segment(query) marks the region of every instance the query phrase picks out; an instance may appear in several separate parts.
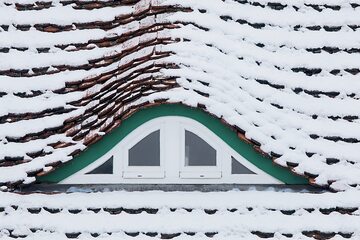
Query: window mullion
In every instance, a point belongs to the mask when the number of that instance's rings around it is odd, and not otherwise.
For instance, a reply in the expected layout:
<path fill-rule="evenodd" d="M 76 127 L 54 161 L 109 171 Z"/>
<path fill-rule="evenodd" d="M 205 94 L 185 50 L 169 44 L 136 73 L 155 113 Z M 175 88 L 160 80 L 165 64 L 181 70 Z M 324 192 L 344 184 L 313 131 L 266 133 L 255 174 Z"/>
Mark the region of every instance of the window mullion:
<path fill-rule="evenodd" d="M 162 149 L 164 160 L 165 167 L 166 177 L 168 180 L 173 179 L 177 179 L 178 177 L 179 168 L 180 154 L 180 146 L 179 125 L 177 121 L 169 120 L 171 121 L 168 121 L 164 122 L 163 134 L 164 134 Z"/>

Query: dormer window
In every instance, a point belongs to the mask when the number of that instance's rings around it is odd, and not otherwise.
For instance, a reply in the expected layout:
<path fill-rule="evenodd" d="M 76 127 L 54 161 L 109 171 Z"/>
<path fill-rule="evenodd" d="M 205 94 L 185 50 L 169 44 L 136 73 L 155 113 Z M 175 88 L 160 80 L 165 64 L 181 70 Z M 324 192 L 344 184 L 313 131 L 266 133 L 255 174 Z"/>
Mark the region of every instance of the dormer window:
<path fill-rule="evenodd" d="M 151 133 L 133 146 L 129 149 L 128 162 L 128 166 L 135 166 L 139 167 L 152 166 L 160 166 L 160 130 Z"/>
<path fill-rule="evenodd" d="M 221 167 L 220 156 L 217 156 L 223 152 L 221 150 L 217 151 L 215 146 L 210 145 L 215 143 L 206 142 L 204 139 L 206 139 L 206 135 L 201 134 L 201 132 L 195 133 L 195 129 L 190 130 L 192 127 L 183 125 L 182 132 L 184 136 L 185 140 L 181 142 L 184 144 L 183 150 L 184 148 L 182 160 L 184 161 L 180 172 L 180 178 L 187 179 L 204 179 L 221 178 Z M 204 138 L 199 137 L 203 135 Z"/>
<path fill-rule="evenodd" d="M 200 166 L 215 166 L 217 165 L 216 160 L 216 150 L 212 147 L 204 140 L 195 134 L 190 131 L 186 130 L 185 131 L 185 167 Z"/>
<path fill-rule="evenodd" d="M 256 173 L 252 171 L 248 168 L 246 167 L 233 157 L 231 157 L 231 174 L 256 174 Z"/>
<path fill-rule="evenodd" d="M 161 183 L 175 184 L 240 183 L 270 183 L 275 184 L 281 182 L 262 171 L 245 159 L 230 147 L 219 137 L 203 125 L 191 119 L 183 117 L 160 117 L 145 123 L 134 130 L 102 157 L 75 174 L 65 179 L 60 183 L 75 184 L 108 183 L 163 184 Z"/>
<path fill-rule="evenodd" d="M 122 175 L 124 179 L 160 178 L 164 178 L 165 174 L 163 166 L 163 158 L 161 155 L 161 130 L 157 129 L 144 137 L 141 133 L 140 137 L 141 139 L 140 141 L 139 138 L 135 138 L 126 145 L 125 146 L 126 151 L 122 154 L 123 164 L 123 170 Z"/>
<path fill-rule="evenodd" d="M 110 157 L 107 161 L 103 163 L 99 166 L 92 170 L 86 173 L 87 175 L 96 174 L 113 174 L 113 157 Z"/>

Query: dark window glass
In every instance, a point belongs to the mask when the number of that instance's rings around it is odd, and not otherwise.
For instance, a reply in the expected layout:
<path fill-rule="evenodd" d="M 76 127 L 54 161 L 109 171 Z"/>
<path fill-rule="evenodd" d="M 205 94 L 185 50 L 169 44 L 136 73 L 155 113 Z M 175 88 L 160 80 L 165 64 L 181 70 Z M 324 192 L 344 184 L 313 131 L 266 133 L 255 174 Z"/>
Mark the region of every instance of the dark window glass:
<path fill-rule="evenodd" d="M 103 164 L 87 173 L 85 174 L 113 174 L 113 156 L 105 162 Z"/>
<path fill-rule="evenodd" d="M 254 172 L 250 170 L 242 164 L 239 162 L 233 157 L 232 156 L 232 161 L 231 174 L 255 174 Z"/>
<path fill-rule="evenodd" d="M 193 133 L 189 131 L 185 130 L 185 166 L 216 166 L 216 150 L 213 148 L 207 143 L 202 139 Z"/>
<path fill-rule="evenodd" d="M 130 149 L 129 152 L 129 166 L 160 166 L 160 130 L 157 130 L 144 138 Z"/>

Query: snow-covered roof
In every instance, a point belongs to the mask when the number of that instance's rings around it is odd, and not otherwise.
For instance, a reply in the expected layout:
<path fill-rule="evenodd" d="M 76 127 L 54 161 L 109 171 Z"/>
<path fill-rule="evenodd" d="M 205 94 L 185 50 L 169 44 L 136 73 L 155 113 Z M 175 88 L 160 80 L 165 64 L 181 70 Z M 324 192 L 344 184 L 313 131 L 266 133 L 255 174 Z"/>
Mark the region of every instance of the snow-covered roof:
<path fill-rule="evenodd" d="M 270 239 L 275 240 L 295 239 L 299 240 L 316 239 L 360 239 L 359 229 L 360 221 L 359 213 L 360 199 L 359 191 L 350 191 L 334 193 L 305 193 L 261 191 L 198 192 L 163 192 L 159 191 L 139 192 L 129 192 L 121 191 L 117 192 L 54 194 L 53 195 L 41 194 L 21 195 L 14 193 L 0 193 L 0 239 L 12 239 L 20 237 L 24 239 L 68 239 L 72 238 L 83 239 L 182 239 L 221 239 L 225 240 L 236 239 Z"/>
<path fill-rule="evenodd" d="M 340 190 L 360 185 L 359 157 L 360 153 L 360 81 L 360 2 L 356 0 L 283 0 L 269 1 L 199 0 L 83 1 L 67 1 L 3 0 L 0 5 L 0 69 L 0 182 L 7 184 L 32 183 L 37 175 L 46 173 L 59 164 L 68 161 L 121 123 L 131 110 L 158 102 L 178 102 L 195 107 L 199 107 L 223 120 L 239 132 L 239 137 L 249 140 L 257 149 L 271 157 L 274 162 L 309 178 L 310 182 Z"/>

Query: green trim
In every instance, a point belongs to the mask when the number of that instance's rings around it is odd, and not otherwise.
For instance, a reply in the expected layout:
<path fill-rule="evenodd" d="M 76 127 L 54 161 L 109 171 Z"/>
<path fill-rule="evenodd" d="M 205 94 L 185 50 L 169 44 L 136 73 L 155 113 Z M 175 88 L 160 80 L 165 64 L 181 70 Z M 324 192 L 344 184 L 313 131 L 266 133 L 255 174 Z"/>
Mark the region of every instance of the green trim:
<path fill-rule="evenodd" d="M 140 110 L 122 122 L 120 126 L 110 133 L 106 135 L 98 142 L 94 144 L 85 151 L 75 158 L 47 175 L 37 178 L 38 182 L 46 182 L 57 183 L 77 172 L 95 161 L 111 149 L 125 137 L 135 129 L 148 121 L 159 117 L 168 116 L 180 116 L 190 118 L 204 125 L 224 141 L 232 148 L 250 162 L 262 170 L 283 182 L 287 184 L 309 184 L 305 178 L 295 175 L 285 168 L 277 166 L 269 159 L 256 152 L 250 144 L 240 140 L 235 132 L 225 125 L 218 119 L 199 109 L 189 107 L 179 104 L 164 104 L 157 106 L 151 107 Z"/>

